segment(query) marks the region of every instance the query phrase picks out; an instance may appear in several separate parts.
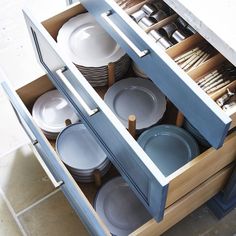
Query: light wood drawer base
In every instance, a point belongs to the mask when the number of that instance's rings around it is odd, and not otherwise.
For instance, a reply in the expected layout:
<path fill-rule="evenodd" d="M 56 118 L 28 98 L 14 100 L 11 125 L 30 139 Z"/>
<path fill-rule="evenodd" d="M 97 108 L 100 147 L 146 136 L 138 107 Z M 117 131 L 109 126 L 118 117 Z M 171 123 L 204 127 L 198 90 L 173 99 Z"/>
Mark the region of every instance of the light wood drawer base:
<path fill-rule="evenodd" d="M 151 220 L 135 231 L 129 235 L 136 236 L 155 236 L 159 235 L 163 233 L 182 219 L 200 206 L 212 197 L 223 188 L 233 169 L 233 165 L 231 164 L 220 171 L 189 193 L 172 205 L 166 209 L 163 221 L 158 224 L 155 220 Z"/>

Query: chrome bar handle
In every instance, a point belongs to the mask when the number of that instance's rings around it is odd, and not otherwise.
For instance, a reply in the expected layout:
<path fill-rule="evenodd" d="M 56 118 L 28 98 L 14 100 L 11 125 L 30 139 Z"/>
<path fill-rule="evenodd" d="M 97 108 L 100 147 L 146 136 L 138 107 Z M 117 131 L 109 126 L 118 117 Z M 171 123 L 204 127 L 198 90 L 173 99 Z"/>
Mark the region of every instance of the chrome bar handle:
<path fill-rule="evenodd" d="M 137 55 L 141 58 L 149 54 L 149 50 L 141 50 L 126 36 L 118 27 L 109 17 L 111 14 L 112 16 L 112 12 L 111 10 L 105 13 L 102 13 L 101 15 L 103 18 L 113 29 L 127 44 Z"/>
<path fill-rule="evenodd" d="M 34 153 L 34 154 L 42 167 L 47 175 L 51 181 L 55 188 L 59 188 L 60 186 L 64 184 L 64 182 L 62 181 L 57 181 L 50 171 L 47 166 L 43 160 L 35 147 L 35 144 L 36 146 L 38 142 L 37 141 L 33 143 L 31 143 L 29 144 Z"/>
<path fill-rule="evenodd" d="M 91 116 L 98 112 L 99 110 L 98 108 L 92 109 L 89 107 L 83 99 L 78 93 L 68 80 L 63 73 L 66 69 L 65 67 L 61 68 L 56 71 L 56 73 L 64 84 L 76 98 L 84 109 L 89 116 Z"/>

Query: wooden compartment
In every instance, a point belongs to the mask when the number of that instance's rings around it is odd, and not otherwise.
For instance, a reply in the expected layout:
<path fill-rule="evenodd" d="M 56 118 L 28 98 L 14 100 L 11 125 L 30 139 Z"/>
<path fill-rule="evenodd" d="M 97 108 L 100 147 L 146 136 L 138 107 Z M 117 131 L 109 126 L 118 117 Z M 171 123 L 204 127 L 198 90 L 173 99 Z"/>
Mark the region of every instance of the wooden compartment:
<path fill-rule="evenodd" d="M 188 73 L 191 78 L 195 81 L 196 81 L 203 76 L 216 69 L 221 67 L 221 65 L 227 61 L 221 54 L 218 54 L 216 55 L 204 63 L 204 64 L 193 70 Z M 209 95 L 214 101 L 215 101 L 225 93 L 227 89 L 235 90 L 236 88 L 236 80 L 235 80 L 223 87 L 217 91 Z M 236 125 L 236 113 L 230 114 L 230 116 L 232 120 L 231 124 L 230 129 L 234 128 Z"/>
<path fill-rule="evenodd" d="M 151 220 L 132 233 L 132 235 L 157 235 L 157 233 L 162 233 L 213 196 L 224 186 L 232 169 L 232 163 L 236 158 L 236 152 L 235 148 L 236 142 L 236 134 L 235 132 L 227 137 L 223 147 L 218 150 L 211 148 L 207 150 L 175 172 L 167 177 L 169 184 L 168 194 L 166 204 L 165 217 L 159 224 L 155 220 Z M 33 104 L 39 96 L 48 91 L 54 89 L 54 87 L 46 75 L 32 82 L 17 90 L 17 93 L 29 111 L 31 112 Z M 98 189 L 94 183 L 87 184 L 77 183 L 91 204 Z M 103 183 L 109 179 L 119 174 L 114 167 L 103 177 Z M 49 143 L 54 146 L 54 141 Z M 102 95 L 105 91 L 99 91 Z M 189 204 L 190 201 L 193 204 Z"/>

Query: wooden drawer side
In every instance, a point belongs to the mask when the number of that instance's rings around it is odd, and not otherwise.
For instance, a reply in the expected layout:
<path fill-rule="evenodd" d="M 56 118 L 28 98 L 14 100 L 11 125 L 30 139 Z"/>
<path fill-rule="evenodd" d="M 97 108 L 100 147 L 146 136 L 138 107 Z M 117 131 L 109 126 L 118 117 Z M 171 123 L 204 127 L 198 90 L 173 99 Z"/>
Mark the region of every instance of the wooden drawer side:
<path fill-rule="evenodd" d="M 131 236 L 155 236 L 159 235 L 163 233 L 186 216 L 199 207 L 205 202 L 215 195 L 218 192 L 222 189 L 230 175 L 234 166 L 232 165 L 226 167 L 208 180 L 199 186 L 175 203 L 166 209 L 163 221 L 159 223 L 152 219 L 145 224 L 134 232 L 129 235 Z"/>
<path fill-rule="evenodd" d="M 226 138 L 225 142 L 222 148 L 216 150 L 212 148 L 209 149 L 181 168 L 168 177 L 169 181 L 169 186 L 167 199 L 166 204 L 166 208 L 172 204 L 186 194 L 213 175 L 220 170 L 235 160 L 236 160 L 236 131 Z"/>

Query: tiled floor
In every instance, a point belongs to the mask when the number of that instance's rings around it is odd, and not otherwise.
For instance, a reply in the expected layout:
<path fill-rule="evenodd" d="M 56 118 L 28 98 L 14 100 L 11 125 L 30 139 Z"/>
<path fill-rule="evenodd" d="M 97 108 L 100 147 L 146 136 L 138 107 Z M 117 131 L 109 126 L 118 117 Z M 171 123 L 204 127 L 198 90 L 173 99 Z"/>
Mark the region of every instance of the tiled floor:
<path fill-rule="evenodd" d="M 9 103 L 0 91 L 0 236 L 15 236 L 19 235 L 38 236 L 72 236 L 76 235 L 83 236 L 87 234 L 78 217 L 77 217 L 65 198 L 59 190 L 55 190 L 30 149 L 28 145 L 24 145 L 29 141 L 19 124 Z M 15 88 L 25 84 L 43 74 L 43 72 L 36 62 L 21 11 L 21 8 L 25 5 L 32 9 L 36 17 L 44 18 L 62 8 L 65 4 L 65 0 L 0 0 L 0 65 L 6 73 L 10 81 Z M 209 235 L 236 236 L 236 210 L 233 211 L 223 219 L 219 221 L 213 216 L 206 206 L 202 206 L 168 231 L 163 235 L 167 236 L 178 235 L 185 236 Z"/>
<path fill-rule="evenodd" d="M 47 235 L 50 236 L 79 235 L 84 236 L 88 235 L 84 227 L 78 218 L 60 190 L 55 190 L 53 186 L 34 155 L 29 145 L 25 145 L 4 156 L 0 157 L 0 235 L 5 236 L 26 235 L 43 236 Z"/>

